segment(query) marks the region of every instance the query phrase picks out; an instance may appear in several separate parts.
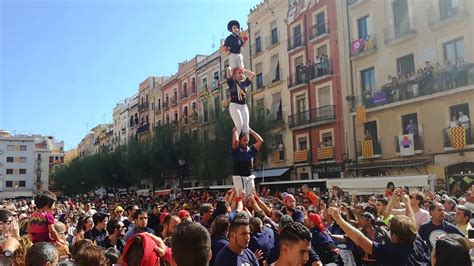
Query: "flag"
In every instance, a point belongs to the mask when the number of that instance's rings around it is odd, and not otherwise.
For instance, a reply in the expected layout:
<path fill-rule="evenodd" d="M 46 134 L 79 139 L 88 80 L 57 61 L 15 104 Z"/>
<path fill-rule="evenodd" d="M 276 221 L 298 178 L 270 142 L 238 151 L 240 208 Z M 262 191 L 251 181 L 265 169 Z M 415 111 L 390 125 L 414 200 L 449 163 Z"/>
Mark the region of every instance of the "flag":
<path fill-rule="evenodd" d="M 356 124 L 359 125 L 363 125 L 366 121 L 366 113 L 365 106 L 358 106 L 356 112 Z"/>
<path fill-rule="evenodd" d="M 449 131 L 450 138 L 452 146 L 455 149 L 461 149 L 466 147 L 466 130 L 462 127 L 459 127 L 455 128 L 450 128 Z"/>
<path fill-rule="evenodd" d="M 326 147 L 318 148 L 317 150 L 317 154 L 318 160 L 325 159 L 330 159 L 334 158 L 334 154 L 333 150 L 334 150 L 332 146 L 330 147 Z"/>
<path fill-rule="evenodd" d="M 398 138 L 398 142 L 401 156 L 411 156 L 415 154 L 414 143 L 414 138 L 413 134 L 407 134 L 403 135 L 400 135 Z"/>
<path fill-rule="evenodd" d="M 370 158 L 373 157 L 374 153 L 373 148 L 373 141 L 371 140 L 362 140 L 361 143 L 362 153 L 362 157 L 366 158 Z"/>

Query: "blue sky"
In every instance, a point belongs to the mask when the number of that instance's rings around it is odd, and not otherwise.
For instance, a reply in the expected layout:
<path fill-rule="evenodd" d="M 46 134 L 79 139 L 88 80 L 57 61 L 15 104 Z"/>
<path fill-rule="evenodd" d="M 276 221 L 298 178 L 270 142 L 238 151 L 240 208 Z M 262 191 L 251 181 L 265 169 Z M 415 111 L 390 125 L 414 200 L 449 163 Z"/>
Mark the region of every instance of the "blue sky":
<path fill-rule="evenodd" d="M 156 0 L 0 0 L 0 129 L 5 129 L 13 133 L 53 135 L 64 142 L 67 149 L 74 147 L 95 124 L 112 121 L 112 110 L 117 102 L 136 93 L 140 82 L 150 75 L 169 75 L 176 72 L 178 63 L 191 58 L 196 54 L 210 54 L 219 46 L 221 37 L 229 35 L 226 29 L 227 21 L 237 18 L 244 26 L 250 8 L 257 4 L 260 0 L 184 0 L 164 1 Z"/>

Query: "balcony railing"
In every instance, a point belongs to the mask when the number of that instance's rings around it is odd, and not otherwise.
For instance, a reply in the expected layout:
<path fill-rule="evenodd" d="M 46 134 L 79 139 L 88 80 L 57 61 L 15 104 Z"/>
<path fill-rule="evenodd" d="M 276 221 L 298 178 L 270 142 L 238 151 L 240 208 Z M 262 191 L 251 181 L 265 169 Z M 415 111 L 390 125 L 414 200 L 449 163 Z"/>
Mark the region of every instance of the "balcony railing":
<path fill-rule="evenodd" d="M 295 49 L 299 47 L 303 47 L 305 44 L 305 39 L 303 34 L 299 34 L 301 35 L 295 35 L 291 36 L 288 40 L 288 51 Z"/>
<path fill-rule="evenodd" d="M 300 163 L 309 161 L 308 160 L 308 150 L 302 150 L 300 151 L 295 151 L 293 154 L 293 161 L 296 163 Z"/>
<path fill-rule="evenodd" d="M 467 16 L 467 10 L 465 7 L 465 0 L 452 0 L 449 6 L 445 6 L 441 5 L 441 6 L 436 7 L 432 4 L 427 11 L 428 23 L 432 28 L 435 28 L 443 23 L 452 20 L 450 19 L 458 18 L 463 16 Z M 454 1 L 458 4 L 453 6 Z M 445 1 L 440 1 L 438 2 L 442 3 Z M 448 1 L 445 2 L 449 3 Z"/>
<path fill-rule="evenodd" d="M 364 141 L 359 141 L 357 147 L 358 151 L 358 155 L 361 159 L 365 159 L 381 157 L 382 152 L 381 145 L 380 141 L 372 140 L 362 140 Z"/>
<path fill-rule="evenodd" d="M 149 102 L 145 102 L 143 103 L 138 105 L 138 109 L 139 111 L 143 111 L 149 108 Z"/>
<path fill-rule="evenodd" d="M 391 82 L 382 86 L 379 91 L 365 91 L 361 93 L 362 103 L 368 108 L 404 101 L 428 95 L 432 95 L 438 93 L 469 85 L 474 84 L 474 80 L 468 74 L 474 70 L 474 63 L 460 63 L 458 69 L 451 64 L 450 71 L 443 70 L 439 71 L 434 71 L 434 74 L 430 75 L 414 75 L 408 79 L 402 78 L 398 80 L 396 78 Z"/>
<path fill-rule="evenodd" d="M 291 88 L 302 84 L 306 84 L 309 80 L 309 76 L 307 75 L 306 70 L 297 70 L 297 72 L 290 75 L 289 79 L 288 80 L 288 88 Z"/>
<path fill-rule="evenodd" d="M 280 32 L 277 30 L 275 34 L 273 36 L 272 34 L 268 35 L 265 39 L 266 49 L 270 49 L 276 46 L 280 43 Z"/>
<path fill-rule="evenodd" d="M 148 131 L 149 129 L 149 124 L 143 124 L 145 125 L 141 125 L 137 130 L 137 133 L 143 133 Z"/>
<path fill-rule="evenodd" d="M 327 20 L 323 22 L 321 22 L 319 23 L 314 25 L 310 28 L 309 33 L 310 40 L 311 40 L 325 34 L 329 33 L 328 21 Z"/>
<path fill-rule="evenodd" d="M 320 124 L 330 123 L 334 122 L 336 118 L 335 109 L 335 105 L 329 105 L 309 110 L 291 115 L 288 118 L 289 127 L 292 128 L 306 125 L 315 123 Z"/>
<path fill-rule="evenodd" d="M 330 160 L 334 160 L 335 156 L 335 147 L 333 146 L 329 146 L 325 147 L 321 147 L 317 148 L 317 157 L 318 161 Z"/>
<path fill-rule="evenodd" d="M 408 19 L 389 26 L 384 29 L 385 40 L 385 44 L 390 43 L 403 37 L 405 37 L 416 33 L 415 20 L 413 17 L 409 17 Z"/>
<path fill-rule="evenodd" d="M 414 150 L 416 151 L 420 151 L 424 150 L 423 137 L 418 134 L 414 134 L 413 137 Z M 400 147 L 399 136 L 395 136 L 395 144 L 396 152 L 399 153 L 400 153 Z"/>
<path fill-rule="evenodd" d="M 321 78 L 325 76 L 333 74 L 332 66 L 331 61 L 326 57 L 322 57 L 322 58 L 319 62 L 311 64 L 307 69 L 309 77 L 310 80 L 318 78 Z"/>
<path fill-rule="evenodd" d="M 445 149 L 461 149 L 466 148 L 470 145 L 474 145 L 474 138 L 473 134 L 474 132 L 472 128 L 474 126 L 471 124 L 466 124 L 462 126 L 455 128 L 449 128 L 443 129 L 443 140 Z"/>
<path fill-rule="evenodd" d="M 366 39 L 353 40 L 350 45 L 351 58 L 353 59 L 358 58 L 376 51 L 377 47 L 376 36 L 375 34 L 371 34 L 366 37 Z"/>

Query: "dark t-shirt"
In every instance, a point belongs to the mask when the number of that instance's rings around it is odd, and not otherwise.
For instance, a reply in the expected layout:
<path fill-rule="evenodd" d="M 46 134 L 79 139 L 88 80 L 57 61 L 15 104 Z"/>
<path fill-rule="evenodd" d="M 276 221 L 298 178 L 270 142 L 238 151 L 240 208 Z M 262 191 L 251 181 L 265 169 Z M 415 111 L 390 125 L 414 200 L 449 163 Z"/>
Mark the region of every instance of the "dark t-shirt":
<path fill-rule="evenodd" d="M 105 247 L 106 249 L 112 247 L 117 249 L 122 253 L 125 246 L 125 241 L 122 239 L 118 239 L 115 245 L 112 245 L 108 237 L 107 237 L 104 242 L 105 242 Z"/>
<path fill-rule="evenodd" d="M 430 249 L 432 249 L 438 237 L 442 235 L 449 234 L 457 234 L 463 236 L 465 235 L 458 229 L 458 228 L 451 224 L 445 221 L 439 226 L 435 225 L 434 225 L 431 220 L 429 223 L 424 224 L 420 227 L 418 232 L 420 236 L 428 245 Z"/>
<path fill-rule="evenodd" d="M 106 248 L 107 242 L 106 244 L 107 234 L 106 230 L 98 231 L 95 227 L 90 230 L 84 233 L 84 238 L 92 240 L 97 246 L 102 246 L 100 247 Z"/>
<path fill-rule="evenodd" d="M 209 263 L 210 266 L 213 266 L 218 253 L 219 253 L 220 250 L 229 244 L 228 238 L 224 235 L 213 235 L 211 238 L 211 245 L 212 257 Z"/>
<path fill-rule="evenodd" d="M 297 209 L 294 209 L 292 216 L 293 221 L 298 222 L 302 224 L 304 224 L 304 213 L 301 211 Z M 284 214 L 288 214 L 285 206 L 282 210 L 283 215 Z"/>
<path fill-rule="evenodd" d="M 273 232 L 274 231 L 269 228 L 265 226 L 264 226 L 262 232 L 256 232 L 252 233 L 249 245 L 249 249 L 254 252 L 257 250 L 262 250 L 264 254 L 264 258 L 267 258 L 269 256 L 270 252 L 273 248 L 275 243 L 275 237 Z"/>
<path fill-rule="evenodd" d="M 255 147 L 256 146 L 252 145 L 246 149 L 245 149 L 239 145 L 240 146 L 236 149 L 232 149 L 233 171 L 233 175 L 242 176 L 250 176 L 252 171 L 252 169 L 253 159 L 258 151 Z"/>
<path fill-rule="evenodd" d="M 243 41 L 241 37 L 238 35 L 230 34 L 226 39 L 224 45 L 224 46 L 229 47 L 231 53 L 232 53 L 236 54 L 241 53 L 241 46 L 243 45 Z"/>
<path fill-rule="evenodd" d="M 254 254 L 248 248 L 243 250 L 243 252 L 241 255 L 233 253 L 227 246 L 223 248 L 220 251 L 217 255 L 216 259 L 214 263 L 214 266 L 259 266 L 257 259 Z"/>
<path fill-rule="evenodd" d="M 376 242 L 373 242 L 372 247 L 372 255 L 377 261 L 383 265 L 410 266 L 430 265 L 430 259 L 431 257 L 429 248 L 418 235 L 416 239 L 413 244 L 406 244 L 394 243 L 380 244 Z"/>
<path fill-rule="evenodd" d="M 243 104 L 241 105 L 246 104 L 246 96 L 242 95 L 239 97 L 240 90 L 241 90 L 246 94 L 247 92 L 246 87 L 248 87 L 251 83 L 251 82 L 248 78 L 244 81 L 239 84 L 233 79 L 235 78 L 231 78 L 226 80 L 229 87 L 230 96 L 230 100 L 232 103 Z"/>

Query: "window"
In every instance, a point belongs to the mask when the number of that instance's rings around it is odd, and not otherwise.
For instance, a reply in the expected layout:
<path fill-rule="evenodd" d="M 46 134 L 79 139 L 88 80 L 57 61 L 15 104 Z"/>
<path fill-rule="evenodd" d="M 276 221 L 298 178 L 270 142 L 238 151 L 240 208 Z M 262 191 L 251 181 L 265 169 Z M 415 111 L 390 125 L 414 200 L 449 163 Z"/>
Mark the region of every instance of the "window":
<path fill-rule="evenodd" d="M 295 68 L 295 73 L 297 72 L 298 66 L 300 66 L 304 65 L 304 63 L 303 56 L 298 56 L 300 57 L 295 58 L 294 64 Z"/>
<path fill-rule="evenodd" d="M 261 42 L 261 38 L 259 35 L 257 38 L 256 36 L 255 43 L 255 52 L 256 54 L 262 51 Z"/>
<path fill-rule="evenodd" d="M 208 122 L 209 118 L 208 120 L 208 105 L 207 101 L 203 101 L 203 122 Z"/>
<path fill-rule="evenodd" d="M 326 29 L 325 14 L 324 12 L 317 14 L 315 18 L 316 20 L 316 29 L 317 31 L 315 36 L 318 36 L 322 34 L 326 33 Z"/>
<path fill-rule="evenodd" d="M 26 181 L 19 181 L 19 187 L 25 187 L 26 185 Z"/>
<path fill-rule="evenodd" d="M 203 78 L 202 81 L 202 90 L 206 90 L 207 92 L 208 87 L 207 82 L 207 78 Z"/>
<path fill-rule="evenodd" d="M 405 134 L 413 133 L 414 135 L 418 134 L 418 128 L 417 113 L 410 113 L 412 114 L 407 114 L 402 116 L 402 132 Z M 411 126 L 413 124 L 416 126 Z"/>
<path fill-rule="evenodd" d="M 301 151 L 307 150 L 307 138 L 305 137 L 303 137 L 298 139 L 298 150 Z"/>
<path fill-rule="evenodd" d="M 278 33 L 276 23 L 276 21 L 271 23 L 271 43 L 272 45 L 277 43 L 279 41 L 278 38 Z"/>
<path fill-rule="evenodd" d="M 457 0 L 441 0 L 439 1 L 440 7 L 440 12 L 441 20 L 443 20 L 454 16 L 458 14 L 460 10 L 459 2 L 461 1 Z"/>
<path fill-rule="evenodd" d="M 318 107 L 321 107 L 331 105 L 331 100 L 330 96 L 331 92 L 331 88 L 328 86 L 324 86 L 326 87 L 320 88 L 318 90 Z"/>
<path fill-rule="evenodd" d="M 470 115 L 469 108 L 469 104 L 467 103 L 463 103 L 465 104 L 460 104 L 452 106 L 450 106 L 450 118 L 456 118 L 458 121 L 461 115 L 465 115 L 469 117 Z"/>
<path fill-rule="evenodd" d="M 402 74 L 402 76 L 404 76 L 408 73 L 410 73 L 415 70 L 414 58 L 413 54 L 409 54 L 409 55 L 404 56 L 397 59 L 397 69 L 398 73 Z"/>
<path fill-rule="evenodd" d="M 27 146 L 25 145 L 20 145 L 20 151 L 27 151 Z"/>
<path fill-rule="evenodd" d="M 14 145 L 8 145 L 7 148 L 8 151 L 14 151 Z"/>
<path fill-rule="evenodd" d="M 455 64 L 459 58 L 460 60 L 461 56 L 464 60 L 465 53 L 464 55 L 464 43 L 463 38 L 460 38 L 447 42 L 443 44 L 444 52 L 444 60 L 448 59 L 453 64 Z"/>
<path fill-rule="evenodd" d="M 264 100 L 262 97 L 260 100 L 259 98 L 256 102 L 257 115 L 258 119 L 263 119 L 265 113 Z"/>
<path fill-rule="evenodd" d="M 326 132 L 321 134 L 321 144 L 325 144 L 321 146 L 327 147 L 329 147 L 333 146 L 333 139 L 332 132 Z"/>
<path fill-rule="evenodd" d="M 187 84 L 188 83 L 184 82 L 183 87 L 183 97 L 187 97 Z"/>
<path fill-rule="evenodd" d="M 192 93 L 195 93 L 196 91 L 196 83 L 195 85 L 196 82 L 194 77 L 192 78 L 191 87 Z"/>
<path fill-rule="evenodd" d="M 276 120 L 281 121 L 282 119 L 282 114 L 281 97 L 281 93 L 275 93 L 277 94 L 273 94 L 272 105 L 272 120 Z"/>
<path fill-rule="evenodd" d="M 375 72 L 374 67 L 372 67 L 361 71 L 361 82 L 362 92 L 373 91 L 375 90 Z"/>
<path fill-rule="evenodd" d="M 257 64 L 256 65 L 256 81 L 257 89 L 263 88 L 264 86 L 263 81 L 262 64 L 263 63 L 259 63 Z"/>
<path fill-rule="evenodd" d="M 20 163 L 26 163 L 27 161 L 26 157 L 20 157 Z"/>
<path fill-rule="evenodd" d="M 280 80 L 280 69 L 279 60 L 279 56 L 280 55 L 276 54 L 271 57 L 271 67 L 272 67 L 270 71 L 271 71 L 272 78 L 272 82 L 275 82 Z"/>
<path fill-rule="evenodd" d="M 8 175 L 12 175 L 13 173 L 13 169 L 6 169 L 6 174 Z"/>
<path fill-rule="evenodd" d="M 6 160 L 7 163 L 13 163 L 14 161 L 14 157 L 7 157 Z"/>
<path fill-rule="evenodd" d="M 317 52 L 316 53 L 318 57 L 321 57 L 323 55 L 327 55 L 327 45 L 323 45 L 323 46 L 317 48 Z"/>
<path fill-rule="evenodd" d="M 364 131 L 369 134 L 370 134 L 371 139 L 376 141 L 377 139 L 378 141 L 377 126 L 377 122 L 375 121 L 371 121 L 364 124 Z"/>
<path fill-rule="evenodd" d="M 363 17 L 362 17 L 357 20 L 357 25 L 358 29 L 359 39 L 363 39 L 365 40 L 369 33 L 368 34 L 368 29 L 367 24 L 369 16 L 368 15 Z"/>
<path fill-rule="evenodd" d="M 301 46 L 302 44 L 302 38 L 301 29 L 301 25 L 296 25 L 298 26 L 293 27 L 293 48 L 296 47 Z"/>
<path fill-rule="evenodd" d="M 13 181 L 6 181 L 5 184 L 6 187 L 11 188 L 13 187 Z"/>

